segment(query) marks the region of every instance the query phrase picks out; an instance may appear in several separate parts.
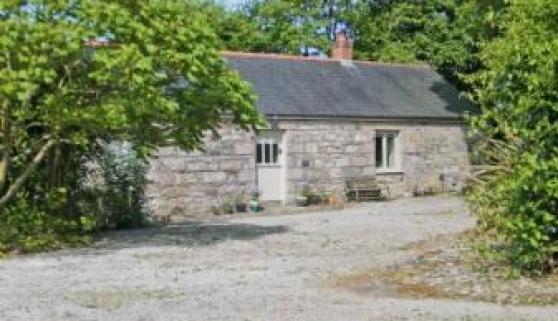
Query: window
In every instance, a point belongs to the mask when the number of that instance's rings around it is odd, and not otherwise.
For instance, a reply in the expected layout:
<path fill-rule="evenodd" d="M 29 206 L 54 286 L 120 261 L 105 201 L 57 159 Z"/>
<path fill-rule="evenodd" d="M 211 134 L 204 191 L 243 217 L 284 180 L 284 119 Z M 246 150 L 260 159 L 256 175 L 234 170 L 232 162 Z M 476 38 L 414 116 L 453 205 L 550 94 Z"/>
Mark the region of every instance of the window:
<path fill-rule="evenodd" d="M 274 165 L 278 164 L 279 160 L 279 146 L 277 142 L 269 141 L 261 141 L 256 144 L 256 163 L 260 165 Z"/>
<path fill-rule="evenodd" d="M 379 169 L 389 170 L 393 170 L 398 168 L 397 158 L 396 155 L 397 149 L 396 145 L 397 141 L 397 132 L 382 132 L 376 133 L 375 142 L 375 155 L 376 167 Z"/>

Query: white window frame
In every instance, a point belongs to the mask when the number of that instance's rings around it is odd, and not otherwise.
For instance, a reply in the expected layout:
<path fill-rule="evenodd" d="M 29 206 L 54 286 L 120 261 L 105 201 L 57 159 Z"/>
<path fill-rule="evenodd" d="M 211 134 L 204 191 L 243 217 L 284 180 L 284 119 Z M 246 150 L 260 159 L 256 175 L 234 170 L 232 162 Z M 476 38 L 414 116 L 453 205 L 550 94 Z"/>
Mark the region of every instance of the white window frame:
<path fill-rule="evenodd" d="M 374 159 L 375 163 L 377 158 L 376 141 L 377 137 L 382 137 L 382 149 L 381 153 L 382 159 L 382 166 L 378 166 L 376 163 L 376 171 L 380 173 L 400 172 L 400 153 L 399 132 L 394 130 L 381 130 L 376 132 L 374 142 L 374 153 L 375 151 Z M 393 163 L 389 166 L 385 166 L 388 162 L 387 143 L 388 137 L 393 137 Z"/>
<path fill-rule="evenodd" d="M 260 167 L 265 167 L 265 166 L 269 167 L 280 166 L 281 162 L 281 144 L 277 140 L 272 138 L 258 138 L 256 142 L 256 149 L 261 148 L 261 162 L 257 162 L 257 149 L 256 152 L 256 165 Z M 265 149 L 265 144 L 270 146 L 270 155 L 269 161 L 266 161 Z M 277 156 L 275 162 L 273 159 L 273 146 L 277 144 Z"/>

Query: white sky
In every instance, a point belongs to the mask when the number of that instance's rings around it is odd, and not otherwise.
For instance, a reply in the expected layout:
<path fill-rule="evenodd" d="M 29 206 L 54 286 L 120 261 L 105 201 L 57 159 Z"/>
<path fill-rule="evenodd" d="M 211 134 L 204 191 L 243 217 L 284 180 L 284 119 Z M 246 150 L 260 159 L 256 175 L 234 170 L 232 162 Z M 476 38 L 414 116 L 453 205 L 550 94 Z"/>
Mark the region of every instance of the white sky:
<path fill-rule="evenodd" d="M 217 1 L 229 7 L 233 7 L 245 1 L 243 0 L 219 0 Z"/>

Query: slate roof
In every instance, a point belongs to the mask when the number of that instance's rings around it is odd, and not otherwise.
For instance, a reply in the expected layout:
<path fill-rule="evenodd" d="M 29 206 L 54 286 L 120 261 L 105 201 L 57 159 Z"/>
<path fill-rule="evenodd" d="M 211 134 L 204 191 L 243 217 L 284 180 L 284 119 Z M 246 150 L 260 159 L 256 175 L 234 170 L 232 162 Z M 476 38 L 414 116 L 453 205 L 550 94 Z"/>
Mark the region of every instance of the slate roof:
<path fill-rule="evenodd" d="M 455 88 L 427 65 L 403 65 L 353 61 L 348 63 L 334 60 L 275 55 L 228 52 L 223 55 L 232 68 L 237 70 L 246 81 L 250 82 L 259 98 L 258 107 L 261 112 L 269 116 L 288 117 L 350 117 L 374 119 L 407 119 L 411 118 L 428 119 L 460 119 L 464 112 L 472 110 L 471 104 L 459 95 Z"/>

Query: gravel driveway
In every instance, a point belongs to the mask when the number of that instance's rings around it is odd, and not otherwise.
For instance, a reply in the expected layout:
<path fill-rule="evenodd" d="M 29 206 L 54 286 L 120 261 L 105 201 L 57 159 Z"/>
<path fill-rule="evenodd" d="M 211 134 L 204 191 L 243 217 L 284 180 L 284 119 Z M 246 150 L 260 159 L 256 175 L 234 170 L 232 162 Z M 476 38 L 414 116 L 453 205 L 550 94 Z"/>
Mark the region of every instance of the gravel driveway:
<path fill-rule="evenodd" d="M 460 198 L 433 197 L 399 200 L 394 202 L 363 204 L 345 210 L 280 216 L 223 218 L 219 221 L 191 222 L 164 227 L 115 233 L 106 236 L 93 248 L 63 251 L 0 261 L 0 320 L 16 321 L 83 320 L 123 321 L 130 320 L 204 320 L 263 320 L 276 321 L 299 320 L 355 321 L 366 320 L 558 320 L 558 307 L 511 307 L 482 303 L 438 300 L 413 300 L 365 296 L 330 287 L 328 281 L 337 276 L 376 266 L 392 264 L 405 260 L 411 254 L 401 249 L 402 245 L 442 233 L 455 233 L 472 226 L 473 222 Z"/>

